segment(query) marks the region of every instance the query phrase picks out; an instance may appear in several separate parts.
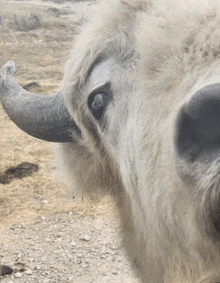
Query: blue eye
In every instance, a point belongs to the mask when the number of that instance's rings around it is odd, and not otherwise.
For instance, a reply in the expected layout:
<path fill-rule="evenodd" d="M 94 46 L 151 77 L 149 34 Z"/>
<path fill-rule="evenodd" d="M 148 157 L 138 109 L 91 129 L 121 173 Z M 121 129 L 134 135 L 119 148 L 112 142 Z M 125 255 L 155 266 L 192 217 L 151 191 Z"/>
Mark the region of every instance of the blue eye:
<path fill-rule="evenodd" d="M 106 96 L 107 95 L 98 93 L 94 95 L 93 98 L 90 108 L 90 110 L 95 119 L 99 120 L 101 117 L 103 113 L 104 109 L 106 105 Z"/>

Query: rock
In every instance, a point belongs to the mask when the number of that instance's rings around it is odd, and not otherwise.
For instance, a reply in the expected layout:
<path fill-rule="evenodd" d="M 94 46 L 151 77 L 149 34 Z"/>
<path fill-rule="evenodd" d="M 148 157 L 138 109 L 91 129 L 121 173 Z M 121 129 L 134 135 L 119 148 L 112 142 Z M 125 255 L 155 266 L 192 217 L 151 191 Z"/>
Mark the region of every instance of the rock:
<path fill-rule="evenodd" d="M 33 89 L 38 88 L 40 88 L 41 87 L 39 83 L 35 82 L 31 82 L 31 83 L 24 85 L 23 88 L 28 91 L 33 91 Z"/>
<path fill-rule="evenodd" d="M 90 236 L 86 235 L 85 235 L 81 238 L 79 239 L 85 241 L 90 241 L 91 240 Z"/>
<path fill-rule="evenodd" d="M 13 269 L 8 266 L 4 265 L 1 265 L 0 268 L 0 275 L 2 276 L 10 274 L 13 272 Z"/>
<path fill-rule="evenodd" d="M 20 272 L 18 272 L 14 274 L 14 277 L 17 278 L 21 278 L 23 274 Z"/>
<path fill-rule="evenodd" d="M 28 269 L 25 271 L 25 274 L 30 275 L 32 275 L 32 270 Z"/>

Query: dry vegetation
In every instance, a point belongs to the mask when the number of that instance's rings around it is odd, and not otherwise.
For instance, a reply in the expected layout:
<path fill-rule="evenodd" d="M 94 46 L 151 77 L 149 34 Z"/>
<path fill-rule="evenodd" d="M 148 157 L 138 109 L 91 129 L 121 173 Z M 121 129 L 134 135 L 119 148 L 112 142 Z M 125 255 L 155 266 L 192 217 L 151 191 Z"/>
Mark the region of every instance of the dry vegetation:
<path fill-rule="evenodd" d="M 72 40 L 79 24 L 82 20 L 81 15 L 72 11 L 67 8 L 60 9 L 43 6 L 36 6 L 19 2 L 0 2 L 0 66 L 3 66 L 7 61 L 12 60 L 16 63 L 17 71 L 17 80 L 20 85 L 24 86 L 30 83 L 35 82 L 37 86 L 31 90 L 40 93 L 50 93 L 60 89 L 62 77 L 62 71 L 70 49 Z M 36 221 L 42 215 L 52 214 L 56 211 L 61 212 L 67 212 L 71 211 L 77 215 L 81 215 L 97 213 L 106 215 L 108 210 L 107 199 L 98 204 L 92 204 L 85 200 L 75 199 L 65 197 L 66 193 L 66 187 L 61 181 L 57 180 L 56 172 L 55 168 L 56 164 L 51 144 L 37 140 L 27 135 L 17 128 L 10 120 L 0 105 L 0 128 L 1 132 L 0 147 L 0 173 L 2 174 L 9 168 L 25 162 L 30 162 L 39 166 L 39 171 L 35 172 L 30 176 L 20 179 L 13 179 L 9 184 L 0 184 L 0 230 L 22 222 L 30 223 Z M 48 200 L 48 205 L 41 201 Z"/>

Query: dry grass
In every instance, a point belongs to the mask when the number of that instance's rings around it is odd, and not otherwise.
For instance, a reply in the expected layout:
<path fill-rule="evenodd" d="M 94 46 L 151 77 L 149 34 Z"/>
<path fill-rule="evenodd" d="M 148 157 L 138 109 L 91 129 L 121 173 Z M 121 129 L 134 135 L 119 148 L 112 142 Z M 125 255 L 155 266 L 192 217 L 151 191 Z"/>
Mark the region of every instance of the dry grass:
<path fill-rule="evenodd" d="M 79 16 L 74 16 L 71 11 L 63 13 L 64 17 L 56 17 L 57 13 L 51 12 L 51 8 L 24 4 L 12 3 L 2 2 L 4 3 L 0 3 L 0 13 L 2 24 L 0 27 L 0 63 L 2 67 L 8 60 L 12 60 L 16 63 L 17 69 L 17 81 L 22 85 L 35 81 L 39 82 L 42 86 L 41 92 L 45 91 L 49 93 L 59 88 L 62 80 L 62 71 L 69 52 L 70 44 L 74 36 L 74 32 L 77 26 L 77 21 L 79 20 Z M 25 31 L 18 30 L 14 21 L 14 17 L 29 19 L 33 13 L 41 19 L 41 26 L 35 30 Z"/>
<path fill-rule="evenodd" d="M 0 146 L 0 173 L 4 172 L 9 167 L 18 165 L 23 162 L 30 162 L 39 165 L 39 171 L 23 179 L 15 179 L 9 184 L 0 184 L 0 230 L 24 222 L 29 223 L 37 220 L 41 216 L 55 213 L 56 211 L 61 212 L 67 212 L 71 211 L 79 216 L 84 215 L 90 215 L 95 213 L 105 215 L 110 215 L 111 211 L 109 203 L 111 202 L 108 198 L 97 204 L 93 204 L 87 200 L 66 198 L 66 187 L 55 173 L 55 159 L 51 144 L 35 139 L 25 134 L 14 125 L 7 116 L 1 106 L 0 108 L 0 129 L 1 133 Z M 3 66 L 7 61 L 12 60 L 16 63 L 17 69 L 17 81 L 23 86 L 32 82 L 36 82 L 41 86 L 36 89 L 40 93 L 48 93 L 59 90 L 62 78 L 62 72 L 74 35 L 74 30 L 77 25 L 77 20 L 81 20 L 79 15 L 72 15 L 71 11 L 53 11 L 47 8 L 19 3 L 12 3 L 4 2 L 0 4 L 0 14 L 2 25 L 0 23 L 0 66 Z M 40 17 L 42 26 L 34 30 L 26 32 L 14 29 L 13 20 L 16 10 L 16 15 L 28 18 L 33 11 Z M 41 202 L 46 199 L 48 204 Z"/>

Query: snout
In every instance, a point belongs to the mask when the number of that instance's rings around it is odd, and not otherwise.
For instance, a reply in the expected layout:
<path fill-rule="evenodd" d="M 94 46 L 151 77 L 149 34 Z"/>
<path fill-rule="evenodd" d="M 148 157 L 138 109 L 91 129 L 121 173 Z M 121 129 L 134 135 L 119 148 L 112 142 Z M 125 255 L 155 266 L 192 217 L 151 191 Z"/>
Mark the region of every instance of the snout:
<path fill-rule="evenodd" d="M 175 157 L 176 171 L 186 187 L 188 188 L 192 198 L 199 204 L 196 217 L 200 227 L 203 231 L 213 239 L 220 239 L 220 165 L 220 83 L 207 86 L 194 93 L 188 102 L 180 108 L 175 129 Z"/>
<path fill-rule="evenodd" d="M 200 157 L 203 152 L 212 151 L 220 148 L 220 83 L 206 86 L 195 93 L 191 98 L 188 103 L 181 108 L 178 115 L 176 127 L 175 143 L 177 150 L 178 155 L 182 158 L 192 161 L 196 158 Z"/>

